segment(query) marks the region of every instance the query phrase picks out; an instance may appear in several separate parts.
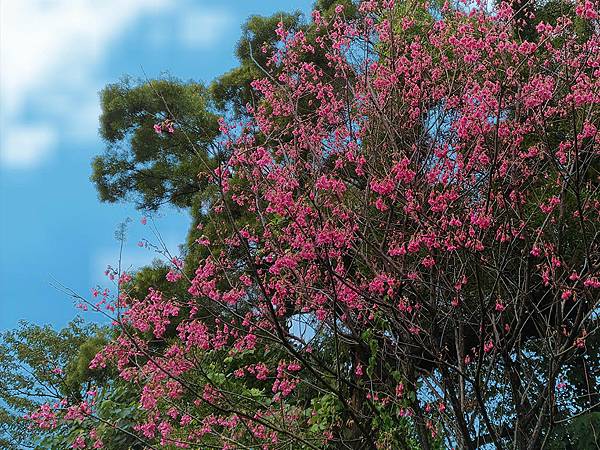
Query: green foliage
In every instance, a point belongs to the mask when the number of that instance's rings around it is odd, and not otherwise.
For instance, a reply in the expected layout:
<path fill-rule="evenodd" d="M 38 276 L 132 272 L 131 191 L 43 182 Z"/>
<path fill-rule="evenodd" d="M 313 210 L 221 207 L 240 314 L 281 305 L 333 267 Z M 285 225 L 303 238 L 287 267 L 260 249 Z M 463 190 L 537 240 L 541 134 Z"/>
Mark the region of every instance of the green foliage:
<path fill-rule="evenodd" d="M 218 109 L 222 111 L 230 110 L 236 115 L 243 115 L 247 104 L 253 104 L 252 88 L 250 84 L 253 80 L 265 76 L 264 70 L 267 66 L 267 55 L 261 51 L 263 45 L 273 46 L 278 40 L 275 30 L 280 20 L 286 29 L 297 28 L 301 23 L 301 13 L 297 11 L 293 13 L 279 12 L 267 17 L 255 15 L 249 17 L 242 27 L 242 36 L 236 46 L 235 53 L 238 60 L 239 66 L 227 72 L 215 80 L 210 86 L 210 92 Z"/>
<path fill-rule="evenodd" d="M 578 450 L 597 449 L 600 445 L 600 412 L 590 412 L 579 416 L 569 421 L 558 426 L 550 441 L 548 449 L 552 450 Z"/>
<path fill-rule="evenodd" d="M 189 207 L 193 197 L 205 187 L 205 181 L 198 177 L 199 172 L 208 173 L 215 167 L 215 156 L 209 151 L 218 131 L 217 117 L 211 112 L 211 101 L 204 86 L 195 82 L 184 82 L 174 79 L 151 80 L 143 82 L 126 78 L 118 83 L 108 85 L 101 93 L 101 103 L 102 109 L 100 133 L 107 145 L 104 154 L 95 158 L 92 163 L 93 171 L 91 179 L 95 184 L 102 201 L 114 202 L 132 199 L 140 209 L 155 210 L 166 202 L 179 207 Z M 152 126 L 167 119 L 174 120 L 174 133 L 157 133 Z"/>
<path fill-rule="evenodd" d="M 183 283 L 179 282 L 171 283 L 166 283 L 166 276 L 171 267 L 161 261 L 155 260 L 151 265 L 140 268 L 135 274 L 131 282 L 124 286 L 129 296 L 133 298 L 144 298 L 148 293 L 150 288 L 159 289 L 166 298 L 180 298 L 186 294 L 186 288 Z"/>
<path fill-rule="evenodd" d="M 104 444 L 104 448 L 108 450 L 131 449 L 140 449 L 144 448 L 143 444 L 132 431 L 135 424 L 139 422 L 139 407 L 137 400 L 140 393 L 133 389 L 132 385 L 115 380 L 112 384 L 108 385 L 101 390 L 98 396 L 98 402 L 97 415 L 102 418 L 102 422 L 93 424 L 102 438 Z M 113 423 L 115 426 L 108 426 Z"/>
<path fill-rule="evenodd" d="M 333 427 L 341 414 L 343 407 L 336 395 L 329 393 L 313 398 L 311 401 L 311 408 L 307 410 L 307 415 L 311 415 L 311 419 L 309 421 L 310 427 L 310 431 L 316 433 L 320 433 Z"/>
<path fill-rule="evenodd" d="M 33 445 L 44 433 L 29 430 L 23 416 L 33 411 L 41 404 L 47 402 L 58 402 L 64 398 L 76 401 L 81 398 L 82 392 L 92 384 L 99 382 L 106 374 L 89 370 L 88 365 L 96 350 L 106 342 L 104 329 L 94 324 L 84 324 L 83 320 L 78 318 L 58 332 L 49 326 L 39 326 L 22 322 L 17 329 L 3 333 L 0 337 L 0 422 L 0 447 L 8 449 L 18 448 L 22 445 Z"/>
<path fill-rule="evenodd" d="M 344 16 L 347 18 L 352 18 L 356 16 L 358 12 L 357 4 L 351 0 L 317 0 L 315 3 L 314 9 L 319 10 L 326 19 L 332 16 L 337 5 L 342 5 L 344 8 Z"/>
<path fill-rule="evenodd" d="M 137 421 L 139 392 L 135 392 L 135 386 L 120 380 L 113 371 L 106 369 L 90 370 L 89 365 L 91 360 L 107 342 L 109 337 L 108 328 L 86 323 L 78 317 L 59 332 L 48 326 L 42 327 L 22 322 L 18 329 L 3 333 L 0 339 L 0 436 L 0 448 L 10 450 L 26 447 L 55 450 L 72 448 L 73 441 L 80 435 L 87 436 L 93 428 L 102 439 L 105 450 L 142 449 L 142 443 L 133 431 L 133 426 Z M 66 398 L 70 405 L 81 402 L 86 392 L 93 389 L 97 392 L 94 416 L 80 420 L 57 423 L 57 428 L 44 430 L 35 427 L 29 428 L 30 422 L 23 417 L 33 412 L 43 403 L 55 404 Z"/>

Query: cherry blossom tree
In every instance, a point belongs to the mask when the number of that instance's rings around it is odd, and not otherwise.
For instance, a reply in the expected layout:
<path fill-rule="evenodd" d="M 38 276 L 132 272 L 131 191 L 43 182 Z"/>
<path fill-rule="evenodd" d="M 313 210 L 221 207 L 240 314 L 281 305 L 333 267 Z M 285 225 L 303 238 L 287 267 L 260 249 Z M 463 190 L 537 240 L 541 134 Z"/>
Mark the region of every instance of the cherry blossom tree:
<path fill-rule="evenodd" d="M 536 449 L 550 445 L 559 427 L 598 409 L 598 367 L 582 358 L 597 334 L 600 281 L 600 45 L 598 4 L 588 0 L 574 4 L 575 14 L 537 23 L 532 40 L 523 40 L 514 32 L 516 12 L 509 4 L 445 6 L 394 4 L 394 0 L 369 0 L 348 16 L 339 4 L 331 17 L 313 13 L 314 40 L 304 32 L 278 27 L 279 44 L 251 50 L 267 55 L 262 77 L 252 83 L 256 99 L 241 120 L 220 122 L 223 163 L 198 175 L 219 192 L 208 217 L 215 232 L 196 241 L 205 256 L 190 270 L 175 259 L 167 280 L 185 284 L 187 295 L 169 296 L 152 287 L 145 295 L 131 295 L 129 274 L 115 273 L 119 289 L 113 301 L 91 307 L 113 315 L 116 338 L 93 359 L 91 369 L 116 366 L 122 379 L 138 387 L 142 420 L 133 428 L 148 448 L 483 448 Z M 54 420 L 82 420 L 94 411 L 95 399 L 91 397 L 78 404 L 49 406 L 30 418 L 40 426 L 53 426 Z M 89 448 L 100 438 L 81 434 L 72 447 Z M 584 385 L 577 385 L 568 376 L 575 366 L 586 372 Z M 325 56 L 314 62 L 315 51 Z"/>

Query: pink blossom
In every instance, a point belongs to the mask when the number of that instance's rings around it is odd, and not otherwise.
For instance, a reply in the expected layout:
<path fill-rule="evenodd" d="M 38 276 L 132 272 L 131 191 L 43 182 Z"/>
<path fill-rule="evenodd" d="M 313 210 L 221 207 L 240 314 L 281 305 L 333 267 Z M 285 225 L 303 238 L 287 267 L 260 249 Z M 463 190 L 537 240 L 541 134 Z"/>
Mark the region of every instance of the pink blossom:
<path fill-rule="evenodd" d="M 85 439 L 82 435 L 76 437 L 71 446 L 74 449 L 84 449 L 86 448 L 86 444 Z"/>
<path fill-rule="evenodd" d="M 492 340 L 490 340 L 485 343 L 483 348 L 485 353 L 489 353 L 494 347 L 494 344 Z"/>
<path fill-rule="evenodd" d="M 181 279 L 183 276 L 180 272 L 169 270 L 169 271 L 166 276 L 166 280 L 173 283 Z"/>
<path fill-rule="evenodd" d="M 395 392 L 397 397 L 402 397 L 404 390 L 404 386 L 402 382 L 399 382 L 396 387 Z"/>
<path fill-rule="evenodd" d="M 363 366 L 359 363 L 355 368 L 355 370 L 354 371 L 357 376 L 360 377 L 364 374 L 363 370 Z"/>
<path fill-rule="evenodd" d="M 584 281 L 584 286 L 598 289 L 599 287 L 600 289 L 600 280 L 596 277 L 590 277 Z"/>

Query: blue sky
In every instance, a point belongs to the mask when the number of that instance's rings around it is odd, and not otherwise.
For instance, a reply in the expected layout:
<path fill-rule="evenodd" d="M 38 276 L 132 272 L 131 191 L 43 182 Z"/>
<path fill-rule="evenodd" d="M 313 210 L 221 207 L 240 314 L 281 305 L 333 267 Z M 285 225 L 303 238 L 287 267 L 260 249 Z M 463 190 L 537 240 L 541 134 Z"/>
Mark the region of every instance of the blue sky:
<path fill-rule="evenodd" d="M 15 327 L 20 319 L 61 327 L 78 313 L 68 296 L 50 285 L 56 281 L 86 296 L 96 284 L 107 285 L 103 273 L 107 265 L 117 263 L 119 244 L 114 237 L 116 225 L 131 217 L 123 259 L 124 266 L 138 267 L 151 261 L 157 255 L 136 246 L 141 237 L 156 242 L 152 229 L 153 222 L 171 251 L 184 240 L 189 221 L 186 211 L 165 210 L 146 226 L 140 224 L 141 214 L 127 204 L 101 204 L 89 179 L 91 158 L 103 151 L 103 144 L 97 133 L 99 109 L 98 90 L 124 75 L 158 77 L 164 72 L 180 78 L 209 81 L 237 64 L 232 53 L 243 22 L 250 14 L 270 15 L 280 9 L 310 11 L 312 0 L 232 0 L 228 1 L 106 0 L 20 0 L 0 2 L 0 330 Z"/>

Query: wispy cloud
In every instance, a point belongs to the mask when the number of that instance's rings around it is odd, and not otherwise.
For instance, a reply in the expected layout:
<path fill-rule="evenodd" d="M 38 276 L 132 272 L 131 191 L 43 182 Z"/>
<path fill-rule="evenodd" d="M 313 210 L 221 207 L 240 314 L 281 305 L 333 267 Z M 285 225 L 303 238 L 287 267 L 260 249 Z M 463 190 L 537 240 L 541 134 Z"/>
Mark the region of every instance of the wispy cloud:
<path fill-rule="evenodd" d="M 144 18 L 150 18 L 151 32 L 164 44 L 182 46 L 189 49 L 206 49 L 217 43 L 233 22 L 233 16 L 225 10 L 190 1 L 147 0 L 0 0 L 0 96 L 2 100 L 0 111 L 0 164 L 3 168 L 16 169 L 34 168 L 50 157 L 58 144 L 96 137 L 99 109 L 97 93 L 107 81 L 100 75 L 108 57 L 107 53 L 130 30 Z"/>
<path fill-rule="evenodd" d="M 168 6 L 167 0 L 75 0 L 20 0 L 0 2 L 0 93 L 2 100 L 0 123 L 2 138 L 0 142 L 1 162 L 4 166 L 24 168 L 33 167 L 47 157 L 57 143 L 56 132 L 49 131 L 58 124 L 52 119 L 67 120 L 81 118 L 82 108 L 95 112 L 88 104 L 96 99 L 96 71 L 111 43 L 117 38 L 137 19 L 145 14 L 156 14 Z M 54 99 L 56 106 L 46 103 L 44 112 L 32 107 L 40 104 L 43 99 Z M 35 110 L 37 117 L 31 119 L 31 109 Z"/>
<path fill-rule="evenodd" d="M 57 139 L 57 132 L 51 127 L 44 124 L 36 124 L 34 125 L 12 125 L 10 129 L 6 133 L 2 135 L 2 150 L 0 153 L 0 163 L 7 166 L 15 168 L 29 168 L 39 163 L 48 156 L 50 149 L 55 146 Z"/>
<path fill-rule="evenodd" d="M 183 45 L 201 47 L 213 44 L 229 21 L 229 16 L 224 12 L 196 10 L 198 4 L 160 0 L 19 0 L 15 1 L 0 1 L 0 96 L 2 100 L 0 111 L 0 129 L 2 136 L 0 143 L 0 164 L 9 168 L 33 168 L 50 155 L 57 142 L 57 135 L 72 132 L 82 121 L 88 125 L 97 119 L 97 92 L 104 82 L 97 74 L 109 48 L 144 16 L 156 16 L 161 22 L 168 17 L 177 19 L 178 37 Z M 88 135 L 94 136 L 97 129 L 93 127 Z"/>
<path fill-rule="evenodd" d="M 233 17 L 227 11 L 221 10 L 204 10 L 182 15 L 180 20 L 179 35 L 183 45 L 193 48 L 206 48 L 219 42 L 219 38 L 225 33 L 227 29 L 233 22 Z"/>

